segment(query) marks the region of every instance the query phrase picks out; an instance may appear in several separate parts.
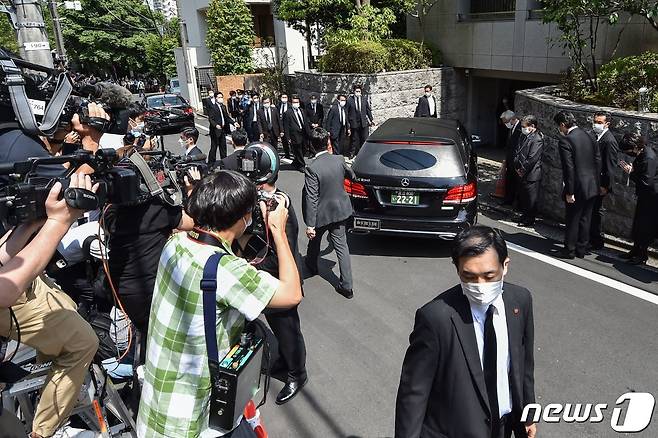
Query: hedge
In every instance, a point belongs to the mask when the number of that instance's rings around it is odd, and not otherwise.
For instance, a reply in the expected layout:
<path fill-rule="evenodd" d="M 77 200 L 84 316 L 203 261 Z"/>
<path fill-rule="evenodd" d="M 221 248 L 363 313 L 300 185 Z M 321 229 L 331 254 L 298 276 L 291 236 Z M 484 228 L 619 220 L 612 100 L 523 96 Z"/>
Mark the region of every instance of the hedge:
<path fill-rule="evenodd" d="M 403 39 L 388 39 L 380 41 L 370 41 L 340 42 L 330 46 L 322 57 L 319 64 L 319 70 L 323 72 L 355 73 L 368 74 L 378 73 L 384 71 L 396 71 L 425 68 L 430 66 L 434 57 L 431 49 L 425 45 L 421 51 L 421 44 L 417 42 Z"/>
<path fill-rule="evenodd" d="M 651 111 L 658 111 L 658 52 L 646 52 L 640 55 L 614 59 L 602 66 L 597 77 L 599 89 L 594 98 L 603 105 L 616 107 L 631 110 L 638 110 L 639 89 L 645 86 L 649 88 L 651 95 Z"/>

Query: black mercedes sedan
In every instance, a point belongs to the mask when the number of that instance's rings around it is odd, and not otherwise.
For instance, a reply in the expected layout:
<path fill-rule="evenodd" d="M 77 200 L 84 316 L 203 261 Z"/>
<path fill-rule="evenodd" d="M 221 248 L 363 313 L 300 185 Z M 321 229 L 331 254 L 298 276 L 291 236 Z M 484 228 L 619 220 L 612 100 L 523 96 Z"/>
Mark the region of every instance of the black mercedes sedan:
<path fill-rule="evenodd" d="M 186 128 L 195 126 L 194 119 L 194 110 L 183 97 L 175 94 L 156 94 L 145 97 L 145 103 L 147 110 L 145 117 L 147 124 L 147 130 L 150 128 L 153 133 L 158 135 L 175 134 L 181 132 Z"/>
<path fill-rule="evenodd" d="M 353 233 L 376 233 L 431 237 L 449 240 L 454 238 L 461 230 L 475 224 L 477 220 L 477 158 L 465 129 L 459 121 L 443 119 L 417 118 L 394 118 L 388 120 L 370 135 L 351 165 L 357 177 L 353 180 L 345 179 L 344 188 L 351 198 L 354 209 L 353 225 L 351 229 Z"/>

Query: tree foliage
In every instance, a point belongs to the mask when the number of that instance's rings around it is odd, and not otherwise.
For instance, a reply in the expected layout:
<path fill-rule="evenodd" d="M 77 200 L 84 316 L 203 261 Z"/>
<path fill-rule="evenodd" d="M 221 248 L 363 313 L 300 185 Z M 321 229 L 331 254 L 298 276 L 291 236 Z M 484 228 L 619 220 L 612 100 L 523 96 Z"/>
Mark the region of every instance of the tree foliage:
<path fill-rule="evenodd" d="M 115 77 L 134 74 L 152 73 L 161 76 L 175 72 L 175 63 L 172 50 L 178 43 L 177 33 L 161 14 L 153 12 L 142 0 L 82 0 L 82 11 L 68 10 L 60 8 L 60 15 L 63 19 L 63 34 L 69 59 L 79 64 L 83 71 L 93 73 L 112 72 Z"/>
<path fill-rule="evenodd" d="M 255 40 L 255 36 L 251 13 L 244 0 L 211 0 L 207 12 L 208 32 L 207 30 L 206 44 L 209 50 L 215 72 L 219 75 L 228 75 L 249 73 L 253 71 L 252 48 Z"/>
<path fill-rule="evenodd" d="M 640 15 L 646 18 L 649 23 L 658 32 L 658 1 L 654 0 L 621 0 L 616 2 L 616 11 L 620 10 L 628 12 L 635 15 Z"/>
<path fill-rule="evenodd" d="M 19 48 L 14 30 L 7 15 L 3 13 L 0 17 L 0 47 L 5 48 L 14 53 L 18 53 Z"/>

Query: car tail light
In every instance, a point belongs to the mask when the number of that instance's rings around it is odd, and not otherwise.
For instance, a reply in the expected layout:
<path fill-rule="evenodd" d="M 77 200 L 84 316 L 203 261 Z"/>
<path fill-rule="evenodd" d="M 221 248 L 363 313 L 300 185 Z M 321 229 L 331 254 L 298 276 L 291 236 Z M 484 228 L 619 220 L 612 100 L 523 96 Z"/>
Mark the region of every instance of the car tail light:
<path fill-rule="evenodd" d="M 344 188 L 347 194 L 352 197 L 359 198 L 368 198 L 365 186 L 357 182 L 352 181 L 346 178 L 344 180 Z"/>
<path fill-rule="evenodd" d="M 443 201 L 444 204 L 461 204 L 470 202 L 476 199 L 477 193 L 477 186 L 475 182 L 472 182 L 465 185 L 457 186 L 449 189 L 444 198 Z"/>
<path fill-rule="evenodd" d="M 193 114 L 193 108 L 189 107 L 185 108 L 184 112 L 186 113 L 184 114 Z"/>

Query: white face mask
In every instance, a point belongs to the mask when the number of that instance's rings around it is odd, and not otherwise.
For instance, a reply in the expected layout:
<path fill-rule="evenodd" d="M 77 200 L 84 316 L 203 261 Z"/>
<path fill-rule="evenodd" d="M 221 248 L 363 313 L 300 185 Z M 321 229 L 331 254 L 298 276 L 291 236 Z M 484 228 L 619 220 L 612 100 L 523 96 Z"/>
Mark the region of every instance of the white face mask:
<path fill-rule="evenodd" d="M 178 141 L 180 145 L 183 149 L 187 149 L 188 144 L 187 143 L 184 139 L 180 138 L 179 137 Z"/>
<path fill-rule="evenodd" d="M 224 99 L 221 97 L 217 97 L 216 100 L 216 102 L 220 103 L 220 104 L 224 102 Z"/>
<path fill-rule="evenodd" d="M 559 127 L 557 128 L 559 135 L 564 136 L 566 136 L 566 134 L 564 134 L 562 130 Z"/>
<path fill-rule="evenodd" d="M 300 104 L 298 103 L 294 103 L 293 102 L 292 107 L 296 109 L 300 107 Z"/>
<path fill-rule="evenodd" d="M 282 98 L 281 100 L 281 104 L 282 103 L 284 104 L 288 102 L 288 99 L 286 98 Z"/>
<path fill-rule="evenodd" d="M 339 105 L 342 107 L 344 107 L 346 105 L 346 101 L 339 101 Z"/>
<path fill-rule="evenodd" d="M 316 104 L 317 103 L 317 99 L 311 99 L 311 101 L 309 101 L 313 104 Z"/>
<path fill-rule="evenodd" d="M 245 230 L 251 226 L 252 224 L 252 218 L 251 215 L 248 221 L 243 217 L 242 219 L 245 225 Z"/>
<path fill-rule="evenodd" d="M 592 126 L 595 133 L 595 134 L 600 135 L 602 134 L 605 129 L 605 124 L 600 124 L 594 123 Z"/>
<path fill-rule="evenodd" d="M 489 305 L 493 303 L 503 291 L 503 279 L 499 281 L 480 283 L 469 283 L 461 282 L 462 291 L 467 298 L 471 303 L 482 305 Z"/>
<path fill-rule="evenodd" d="M 262 104 L 264 108 L 268 108 L 270 107 L 270 103 L 268 102 Z"/>
<path fill-rule="evenodd" d="M 505 126 L 509 129 L 512 129 L 514 126 L 515 125 L 511 122 L 507 122 L 506 124 L 505 122 Z"/>
<path fill-rule="evenodd" d="M 531 127 L 522 127 L 522 133 L 527 136 L 528 135 L 533 132 Z"/>
<path fill-rule="evenodd" d="M 425 96 L 427 97 L 431 97 L 432 93 L 430 92 L 425 92 Z"/>
<path fill-rule="evenodd" d="M 354 95 L 358 97 L 359 96 L 361 96 L 362 92 L 360 91 L 356 91 L 355 90 Z"/>

